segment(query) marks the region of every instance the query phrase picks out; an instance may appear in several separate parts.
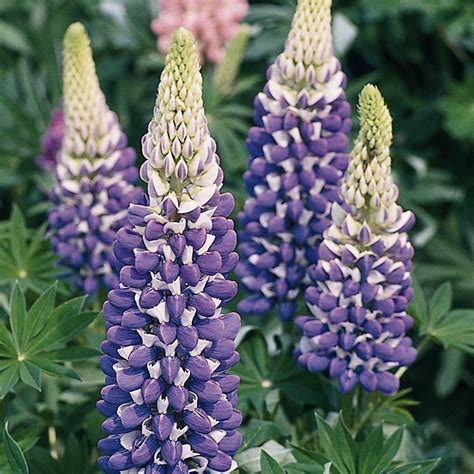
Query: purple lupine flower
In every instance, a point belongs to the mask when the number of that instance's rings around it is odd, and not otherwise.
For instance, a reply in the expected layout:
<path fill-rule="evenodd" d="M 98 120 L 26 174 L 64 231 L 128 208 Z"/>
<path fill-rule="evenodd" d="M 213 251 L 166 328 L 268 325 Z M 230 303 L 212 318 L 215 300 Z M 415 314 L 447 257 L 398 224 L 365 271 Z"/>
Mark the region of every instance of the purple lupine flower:
<path fill-rule="evenodd" d="M 298 5 L 284 51 L 267 71 L 268 80 L 263 91 L 255 99 L 254 127 L 249 132 L 247 143 L 250 154 L 249 169 L 244 176 L 245 187 L 250 196 L 238 218 L 242 226 L 240 252 L 243 259 L 237 270 L 243 284 L 251 295 L 240 302 L 239 308 L 243 313 L 264 315 L 277 304 L 281 319 L 288 320 L 294 316 L 295 300 L 308 281 L 306 270 L 309 264 L 317 262 L 317 250 L 323 232 L 330 224 L 330 204 L 338 200 L 339 184 L 348 163 L 348 134 L 351 128 L 350 107 L 345 97 L 346 77 L 332 51 L 331 18 L 331 0 L 299 0 Z"/>
<path fill-rule="evenodd" d="M 226 373 L 239 359 L 234 340 L 240 328 L 240 316 L 236 313 L 223 313 L 223 306 L 237 293 L 237 284 L 225 277 L 237 265 L 236 238 L 232 222 L 228 217 L 234 206 L 232 194 L 220 192 L 223 180 L 214 140 L 210 137 L 202 103 L 202 80 L 199 70 L 199 55 L 192 34 L 181 28 L 175 33 L 161 78 L 153 116 L 142 142 L 145 161 L 141 170 L 142 179 L 147 182 L 148 194 L 144 203 L 129 206 L 129 218 L 132 228 L 121 229 L 113 249 L 121 265 L 120 288 L 112 290 L 104 307 L 108 340 L 103 343 L 101 365 L 107 379 L 97 408 L 107 418 L 102 426 L 109 436 L 98 443 L 103 455 L 98 462 L 101 469 L 108 473 L 210 473 L 227 472 L 235 466 L 232 456 L 241 444 L 241 436 L 237 430 L 243 418 L 236 408 L 239 377 Z"/>
<path fill-rule="evenodd" d="M 76 283 L 87 293 L 93 293 L 101 282 L 111 289 L 118 284 L 112 245 L 117 232 L 127 221 L 127 209 L 130 203 L 141 195 L 140 189 L 132 186 L 138 174 L 135 165 L 135 151 L 127 146 L 127 140 L 115 114 L 108 107 L 98 82 L 87 33 L 81 23 L 75 23 L 67 30 L 64 41 L 64 113 L 65 127 L 63 143 L 55 167 L 55 183 L 50 196 L 52 207 L 47 218 L 51 232 L 53 249 L 59 257 L 59 263 L 71 269 L 76 274 Z"/>
<path fill-rule="evenodd" d="M 297 317 L 296 323 L 303 335 L 296 353 L 299 365 L 313 372 L 327 371 L 330 376 L 338 378 L 341 390 L 346 393 L 358 383 L 369 392 L 378 390 L 386 394 L 393 394 L 399 389 L 399 380 L 390 370 L 410 365 L 415 359 L 416 351 L 406 333 L 412 326 L 413 320 L 406 312 L 412 293 L 410 273 L 414 251 L 406 233 L 414 223 L 414 215 L 397 205 L 398 189 L 392 180 L 389 149 L 392 139 L 391 117 L 379 91 L 375 86 L 367 85 L 360 94 L 359 105 L 361 128 L 352 150 L 350 164 L 341 186 L 341 194 L 345 209 L 335 202 L 332 207 L 333 224 L 325 232 L 323 241 L 319 247 L 319 262 L 309 270 L 312 283 L 305 292 L 306 303 L 313 315 Z"/>
<path fill-rule="evenodd" d="M 42 150 L 40 156 L 39 154 L 36 160 L 38 165 L 42 170 L 51 171 L 55 169 L 57 164 L 57 156 L 61 148 L 64 136 L 64 114 L 62 108 L 53 109 L 49 124 L 46 132 L 41 139 L 41 146 Z"/>

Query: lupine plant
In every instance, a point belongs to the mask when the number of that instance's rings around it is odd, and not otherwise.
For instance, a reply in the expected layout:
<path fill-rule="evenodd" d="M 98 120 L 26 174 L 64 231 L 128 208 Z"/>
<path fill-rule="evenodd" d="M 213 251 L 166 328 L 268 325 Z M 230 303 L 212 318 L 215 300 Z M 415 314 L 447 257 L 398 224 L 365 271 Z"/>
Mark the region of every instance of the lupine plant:
<path fill-rule="evenodd" d="M 87 293 L 94 293 L 101 283 L 110 288 L 118 284 L 112 245 L 118 230 L 127 222 L 126 215 L 128 204 L 140 195 L 140 190 L 132 185 L 138 175 L 134 165 L 135 151 L 127 146 L 127 140 L 115 113 L 109 109 L 99 85 L 88 37 L 84 27 L 78 23 L 69 26 L 64 39 L 64 77 L 63 81 L 65 129 L 63 141 L 55 169 L 55 184 L 51 192 L 52 206 L 48 216 L 48 220 L 52 235 L 52 244 L 61 264 L 70 268 L 75 275 L 75 283 Z"/>
<path fill-rule="evenodd" d="M 146 160 L 141 169 L 141 177 L 147 184 L 148 194 L 142 204 L 131 204 L 128 217 L 133 228 L 121 228 L 114 250 L 121 264 L 119 289 L 112 290 L 104 307 L 108 339 L 102 346 L 104 353 L 100 364 L 107 378 L 97 409 L 108 418 L 102 425 L 109 436 L 98 444 L 104 456 L 99 459 L 99 466 L 106 472 L 132 472 L 134 468 L 147 473 L 226 472 L 233 467 L 232 456 L 240 446 L 241 436 L 237 430 L 242 417 L 236 407 L 239 378 L 225 372 L 239 360 L 234 341 L 241 324 L 237 313 L 223 313 L 223 306 L 237 293 L 237 284 L 224 276 L 237 265 L 236 238 L 232 221 L 227 218 L 234 208 L 233 195 L 219 192 L 224 179 L 214 141 L 209 134 L 202 102 L 202 81 L 199 69 L 199 55 L 191 32 L 179 28 L 173 38 L 159 86 L 153 117 L 141 144 Z"/>
<path fill-rule="evenodd" d="M 149 130 L 151 95 L 165 64 L 149 26 L 157 14 L 157 0 L 109 1 L 36 0 L 32 2 L 0 1 L 0 428 L 0 474 L 188 473 L 289 474 L 465 474 L 474 472 L 472 417 L 472 356 L 474 352 L 473 268 L 474 226 L 471 191 L 472 53 L 469 1 L 429 2 L 335 2 L 331 33 L 329 0 L 249 0 L 248 22 L 231 41 L 218 39 L 225 58 L 216 62 L 206 54 L 210 36 L 215 46 L 215 22 L 232 15 L 228 0 L 207 1 L 215 10 L 195 10 L 202 0 L 165 2 L 176 10 L 184 5 L 191 15 L 168 17 L 196 29 L 196 46 L 187 32 L 179 31 L 169 52 Z M 228 278 L 236 263 L 232 189 L 238 210 L 243 208 L 242 277 L 250 292 L 232 300 L 237 285 Z M 118 199 L 132 189 L 133 157 L 114 115 L 103 98 L 119 115 L 132 147 L 139 148 L 143 134 L 142 190 L 130 206 Z M 67 25 L 79 19 L 89 26 L 102 95 L 84 29 L 74 24 L 67 34 L 66 84 L 61 90 L 58 55 Z M 360 97 L 361 130 L 350 155 L 346 151 L 350 103 L 355 105 L 363 83 L 377 83 L 364 89 Z M 118 274 L 108 298 L 99 290 L 92 299 L 79 294 L 96 286 L 94 282 Z M 54 224 L 47 229 L 45 194 L 55 174 Z M 74 268 L 52 254 L 49 236 L 77 263 Z M 50 111 L 62 96 L 64 142 L 58 114 L 47 133 Z M 252 99 L 260 88 L 249 138 L 250 170 L 242 180 L 248 166 L 244 140 L 251 125 Z M 241 298 L 249 314 L 270 313 L 264 317 L 242 319 L 232 310 Z M 43 152 L 40 163 L 51 162 L 53 174 L 37 168 L 34 161 Z M 348 75 L 347 88 L 331 45 Z M 285 47 L 295 4 L 298 10 Z M 165 7 L 158 12 L 159 21 L 167 17 Z M 75 270 L 80 279 L 64 278 Z M 106 298 L 101 317 L 96 311 Z M 78 184 L 79 192 L 65 192 Z"/>
<path fill-rule="evenodd" d="M 268 313 L 276 304 L 281 320 L 291 320 L 296 310 L 296 299 L 308 282 L 306 268 L 317 261 L 318 247 L 322 234 L 330 224 L 330 204 L 339 199 L 339 183 L 348 163 L 348 134 L 351 128 L 350 107 L 345 97 L 346 77 L 337 58 L 333 56 L 331 26 L 331 0 L 300 0 L 298 4 L 284 51 L 267 71 L 268 80 L 263 91 L 255 99 L 254 127 L 249 130 L 247 145 L 250 153 L 249 169 L 244 176 L 245 188 L 250 195 L 238 217 L 243 229 L 240 236 L 243 261 L 238 270 L 242 283 L 252 294 L 240 302 L 239 309 L 244 313 L 262 315 Z"/>
<path fill-rule="evenodd" d="M 376 390 L 392 395 L 399 390 L 399 379 L 389 370 L 410 365 L 415 360 L 416 352 L 406 332 L 413 326 L 413 318 L 405 312 L 412 297 L 411 278 L 413 248 L 406 233 L 414 224 L 413 212 L 403 210 L 397 203 L 398 188 L 392 179 L 390 149 L 392 138 L 392 120 L 381 94 L 375 86 L 367 85 L 360 94 L 359 107 L 360 131 L 352 149 L 349 167 L 341 186 L 342 206 L 334 202 L 331 209 L 332 224 L 326 231 L 318 252 L 319 262 L 308 270 L 312 283 L 305 291 L 305 300 L 313 316 L 299 316 L 295 322 L 303 335 L 296 353 L 301 366 L 313 372 L 328 371 L 331 376 L 338 378 L 343 392 L 349 391 L 358 383 L 369 392 Z"/>
<path fill-rule="evenodd" d="M 238 33 L 239 23 L 246 15 L 248 10 L 248 0 L 158 0 L 159 16 L 152 23 L 152 30 L 158 37 L 158 47 L 162 53 L 167 53 L 170 46 L 173 33 L 180 26 L 186 28 L 194 34 L 199 44 L 202 57 L 214 64 L 221 62 L 225 55 L 225 45 Z"/>

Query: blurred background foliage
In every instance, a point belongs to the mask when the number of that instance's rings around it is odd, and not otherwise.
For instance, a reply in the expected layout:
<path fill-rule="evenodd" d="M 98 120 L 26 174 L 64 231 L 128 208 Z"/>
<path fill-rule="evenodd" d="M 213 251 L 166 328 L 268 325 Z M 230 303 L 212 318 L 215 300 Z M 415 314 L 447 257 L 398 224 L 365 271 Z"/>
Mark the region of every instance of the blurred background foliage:
<path fill-rule="evenodd" d="M 349 78 L 347 94 L 353 106 L 362 85 L 369 81 L 376 83 L 384 94 L 394 120 L 393 160 L 402 205 L 416 212 L 417 224 L 412 236 L 416 247 L 415 274 L 428 298 L 443 281 L 452 283 L 455 308 L 474 308 L 474 1 L 468 0 L 333 0 L 335 49 Z M 151 114 L 159 75 L 164 63 L 149 25 L 158 12 L 155 0 L 0 0 L 0 307 L 7 311 L 12 276 L 26 265 L 44 269 L 20 285 L 23 291 L 41 293 L 55 276 L 51 269 L 53 258 L 30 229 L 40 229 L 46 207 L 44 190 L 49 186 L 48 177 L 41 174 L 35 163 L 52 109 L 61 105 L 61 40 L 68 25 L 74 21 L 83 21 L 90 34 L 101 85 L 113 110 L 117 112 L 133 147 L 138 151 Z M 252 1 L 246 22 L 248 28 L 230 49 L 228 63 L 219 70 L 204 67 L 206 109 L 226 175 L 226 187 L 236 194 L 238 208 L 243 203 L 242 174 L 246 167 L 245 134 L 251 123 L 253 97 L 264 84 L 265 69 L 282 49 L 295 6 L 295 0 Z M 73 366 L 84 382 L 56 380 L 45 374 L 42 393 L 32 396 L 26 386 L 19 385 L 11 405 L 10 428 L 27 456 L 32 472 L 75 472 L 80 473 L 95 472 L 95 443 L 100 436 L 100 418 L 94 407 L 102 377 L 95 364 L 79 362 Z M 243 413 L 256 419 L 245 426 L 247 450 L 263 444 L 274 457 L 291 456 L 290 463 L 305 459 L 303 452 L 291 455 L 277 447 L 287 439 L 304 445 L 307 426 L 302 419 L 304 403 L 319 408 L 330 399 L 336 407 L 338 395 L 335 390 L 318 399 L 325 386 L 318 380 L 287 367 L 288 343 L 251 331 L 243 342 L 243 364 L 237 369 L 245 379 L 241 396 Z M 429 456 L 443 456 L 443 462 L 433 471 L 443 473 L 474 472 L 474 458 L 470 448 L 474 444 L 472 391 L 474 387 L 473 362 L 454 348 L 444 351 L 428 342 L 415 366 L 407 372 L 405 384 L 414 387 L 409 397 L 422 402 L 412 410 L 419 424 L 416 432 Z M 101 324 L 95 321 L 83 337 L 90 346 L 97 348 L 103 334 Z M 19 227 L 29 256 L 14 251 L 16 237 L 11 232 Z M 400 416 L 397 424 L 412 423 L 396 399 L 392 404 Z M 263 364 L 248 375 L 245 361 L 261 359 Z M 17 209 L 9 220 L 14 203 L 22 209 L 27 224 Z M 404 439 L 405 450 L 415 449 L 411 439 Z M 0 472 L 5 461 L 5 452 L 0 448 Z M 55 446 L 59 436 L 58 452 L 47 450 L 46 445 Z M 293 426 L 288 424 L 288 409 L 296 421 Z M 274 369 L 281 368 L 287 379 Z"/>

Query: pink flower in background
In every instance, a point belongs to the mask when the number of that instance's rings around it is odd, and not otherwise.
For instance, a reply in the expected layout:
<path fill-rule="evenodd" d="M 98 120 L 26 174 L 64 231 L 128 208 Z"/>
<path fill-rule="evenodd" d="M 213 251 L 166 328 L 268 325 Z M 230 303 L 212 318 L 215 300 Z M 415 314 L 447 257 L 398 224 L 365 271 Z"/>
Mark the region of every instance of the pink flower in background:
<path fill-rule="evenodd" d="M 56 108 L 52 113 L 48 128 L 41 140 L 41 146 L 42 150 L 40 155 L 37 158 L 37 163 L 39 167 L 45 170 L 50 170 L 54 169 L 57 162 L 57 155 L 62 145 L 64 134 L 64 115 L 61 108 Z"/>
<path fill-rule="evenodd" d="M 238 31 L 240 21 L 246 16 L 248 9 L 248 0 L 158 0 L 159 12 L 159 17 L 152 22 L 152 30 L 158 37 L 158 48 L 163 53 L 167 53 L 171 42 L 171 36 L 175 29 L 181 26 L 191 31 L 199 42 L 202 56 L 212 63 L 218 63 L 223 59 L 225 43 L 232 39 Z"/>

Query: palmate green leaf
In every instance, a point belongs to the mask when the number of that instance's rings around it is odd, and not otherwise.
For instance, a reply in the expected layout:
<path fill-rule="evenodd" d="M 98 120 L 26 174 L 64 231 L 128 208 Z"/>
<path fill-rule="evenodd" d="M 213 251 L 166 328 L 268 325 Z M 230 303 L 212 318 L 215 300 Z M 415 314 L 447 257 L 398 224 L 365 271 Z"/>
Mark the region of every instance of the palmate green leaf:
<path fill-rule="evenodd" d="M 350 433 L 344 424 L 340 415 L 336 425 L 333 429 L 321 416 L 316 413 L 316 418 L 318 430 L 318 439 L 322 450 L 327 457 L 341 474 L 351 474 L 356 472 L 356 467 L 357 447 Z"/>
<path fill-rule="evenodd" d="M 323 406 L 325 402 L 319 379 L 298 367 L 290 354 L 290 350 L 284 351 L 274 356 L 269 356 L 266 341 L 260 331 L 255 330 L 248 333 L 239 348 L 241 362 L 231 370 L 241 377 L 241 382 L 239 390 L 239 400 L 241 404 L 248 404 L 254 406 L 262 416 L 266 405 L 266 397 L 272 390 L 278 390 L 283 396 L 301 404 L 306 403 L 315 406 Z"/>
<path fill-rule="evenodd" d="M 263 474 L 284 474 L 284 470 L 280 467 L 277 461 L 271 456 L 262 449 L 260 458 L 261 472 Z"/>
<path fill-rule="evenodd" d="M 437 340 L 444 346 L 454 348 L 471 355 L 474 355 L 474 310 L 470 309 L 454 310 L 446 314 L 434 327 L 430 329 L 429 333 L 431 337 Z"/>
<path fill-rule="evenodd" d="M 3 433 L 3 442 L 8 462 L 11 469 L 15 474 L 28 474 L 29 470 L 24 456 L 20 448 L 16 442 L 9 433 L 8 428 L 8 423 L 5 423 Z"/>
<path fill-rule="evenodd" d="M 96 319 L 98 312 L 86 312 L 84 313 L 76 314 L 72 313 L 64 317 L 54 325 L 54 330 L 52 331 L 48 327 L 37 335 L 31 342 L 31 347 L 28 352 L 33 355 L 55 349 L 70 341 L 82 333 L 86 327 Z"/>
<path fill-rule="evenodd" d="M 420 334 L 425 334 L 439 343 L 446 347 L 451 347 L 470 354 L 474 354 L 474 309 L 462 309 L 449 311 L 452 303 L 452 289 L 450 283 L 445 283 L 437 288 L 430 302 L 429 309 L 420 286 L 415 282 L 414 284 L 415 296 L 410 309 L 420 328 Z"/>
<path fill-rule="evenodd" d="M 57 346 L 69 341 L 82 332 L 82 330 L 96 317 L 88 313 L 84 313 L 85 316 L 80 317 L 79 313 L 82 309 L 85 301 L 85 297 L 76 297 L 66 302 L 55 308 L 48 319 L 47 323 L 31 341 L 28 350 L 28 354 L 34 354 L 46 350 L 52 350 L 57 348 Z"/>
<path fill-rule="evenodd" d="M 56 292 L 56 284 L 52 284 L 35 302 L 27 313 L 24 294 L 19 285 L 15 285 L 12 294 L 9 315 L 10 324 L 14 338 L 4 323 L 0 324 L 0 394 L 2 398 L 13 388 L 19 380 L 36 389 L 41 391 L 41 370 L 50 374 L 80 380 L 78 374 L 73 370 L 58 364 L 62 362 L 84 360 L 100 355 L 99 351 L 91 348 L 78 346 L 64 347 L 67 343 L 82 333 L 87 326 L 97 317 L 97 312 L 89 312 L 81 313 L 84 305 L 85 297 L 74 298 L 54 308 L 54 303 Z"/>
<path fill-rule="evenodd" d="M 59 269 L 56 265 L 56 257 L 52 254 L 49 242 L 45 235 L 45 226 L 32 231 L 27 228 L 24 218 L 19 208 L 15 206 L 8 222 L 8 234 L 4 234 L 0 239 L 0 284 L 14 285 L 17 280 L 22 290 L 30 289 L 37 293 L 41 293 L 56 279 Z"/>

